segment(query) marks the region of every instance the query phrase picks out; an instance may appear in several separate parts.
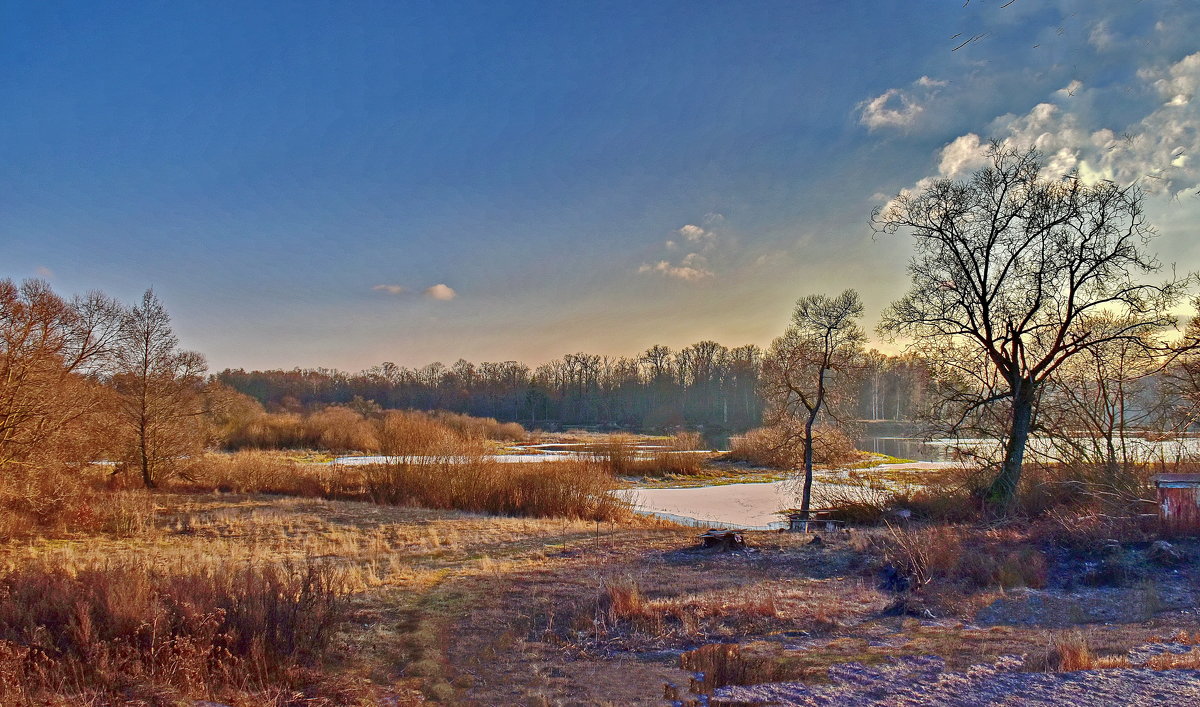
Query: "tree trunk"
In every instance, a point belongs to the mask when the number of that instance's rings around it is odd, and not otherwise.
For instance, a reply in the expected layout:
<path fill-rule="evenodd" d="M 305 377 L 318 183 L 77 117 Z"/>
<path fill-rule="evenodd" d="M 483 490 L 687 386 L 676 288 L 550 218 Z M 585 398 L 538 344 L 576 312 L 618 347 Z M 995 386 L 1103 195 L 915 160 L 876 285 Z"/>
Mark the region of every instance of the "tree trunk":
<path fill-rule="evenodd" d="M 147 427 L 143 421 L 139 426 L 139 451 L 141 472 L 145 488 L 152 489 L 155 485 L 151 468 L 149 454 L 147 437 L 148 433 Z"/>
<path fill-rule="evenodd" d="M 1032 423 L 1034 400 L 1033 386 L 1028 381 L 1023 381 L 1014 387 L 1012 419 L 1003 462 L 1000 471 L 985 493 L 985 500 L 992 509 L 1002 512 L 1007 511 L 1015 497 L 1017 486 L 1021 475 L 1023 459 Z"/>
<path fill-rule="evenodd" d="M 808 520 L 811 501 L 811 492 L 813 480 L 813 426 L 815 418 L 815 413 L 810 415 L 805 425 L 804 450 L 804 482 L 800 512 L 802 520 Z"/>

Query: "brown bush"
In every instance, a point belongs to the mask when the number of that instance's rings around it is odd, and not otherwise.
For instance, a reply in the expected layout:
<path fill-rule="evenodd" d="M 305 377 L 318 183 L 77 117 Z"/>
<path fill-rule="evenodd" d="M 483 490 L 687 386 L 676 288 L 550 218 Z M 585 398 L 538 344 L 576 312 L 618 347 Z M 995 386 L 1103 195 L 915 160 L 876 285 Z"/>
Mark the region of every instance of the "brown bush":
<path fill-rule="evenodd" d="M 605 437 L 604 441 L 592 446 L 592 455 L 595 460 L 605 466 L 612 474 L 620 476 L 627 476 L 636 474 L 636 468 L 638 459 L 637 440 L 633 435 L 621 434 L 612 434 Z"/>
<path fill-rule="evenodd" d="M 269 686 L 293 683 L 300 668 L 318 663 L 343 615 L 344 603 L 337 590 L 337 574 L 331 567 L 310 562 L 301 565 L 219 566 L 209 572 L 167 572 L 137 564 L 92 566 L 72 571 L 35 563 L 0 575 L 0 701 L 7 704 L 75 703 L 125 701 L 131 689 L 179 698 L 214 698 L 233 693 L 259 693 L 256 704 L 268 703 Z"/>
<path fill-rule="evenodd" d="M 223 438 L 225 447 L 232 450 L 243 449 L 286 449 L 304 447 L 306 440 L 303 419 L 298 413 L 264 413 L 230 421 L 225 429 Z"/>
<path fill-rule="evenodd" d="M 518 422 L 502 423 L 493 418 L 483 418 L 445 411 L 436 411 L 429 413 L 415 413 L 427 415 L 435 421 L 457 431 L 461 437 L 468 439 L 486 439 L 502 441 L 520 441 L 526 439 L 528 433 Z"/>
<path fill-rule="evenodd" d="M 383 454 L 390 456 L 437 454 L 445 450 L 453 450 L 465 437 L 459 430 L 425 413 L 410 411 L 387 411 L 379 422 L 376 436 L 379 441 L 379 451 Z"/>
<path fill-rule="evenodd" d="M 937 581 L 961 583 L 973 588 L 1000 587 L 1004 588 L 1027 587 L 1040 588 L 1045 586 L 1048 572 L 1046 557 L 1030 544 L 1012 544 L 959 526 L 941 525 L 910 527 L 891 525 L 883 545 L 884 559 L 909 578 L 915 589 Z"/>
<path fill-rule="evenodd" d="M 285 493 L 295 488 L 298 480 L 304 476 L 301 465 L 276 453 L 259 450 L 245 450 L 229 454 L 207 454 L 191 460 L 181 475 L 178 483 L 172 484 L 173 488 L 242 493 Z"/>
<path fill-rule="evenodd" d="M 792 427 L 773 426 L 756 428 L 740 436 L 731 437 L 730 442 L 731 447 L 728 458 L 734 461 L 741 461 L 757 466 L 780 469 L 793 469 L 802 465 L 804 451 L 799 430 Z M 857 455 L 853 442 L 841 429 L 824 426 L 814 430 L 813 449 L 814 462 L 827 465 L 843 464 L 853 461 Z"/>
<path fill-rule="evenodd" d="M 373 424 L 357 412 L 347 407 L 337 406 L 329 406 L 323 410 L 312 414 L 304 419 L 303 424 L 305 442 L 311 447 L 336 452 L 346 452 L 355 451 L 372 452 L 378 450 L 379 444 Z"/>

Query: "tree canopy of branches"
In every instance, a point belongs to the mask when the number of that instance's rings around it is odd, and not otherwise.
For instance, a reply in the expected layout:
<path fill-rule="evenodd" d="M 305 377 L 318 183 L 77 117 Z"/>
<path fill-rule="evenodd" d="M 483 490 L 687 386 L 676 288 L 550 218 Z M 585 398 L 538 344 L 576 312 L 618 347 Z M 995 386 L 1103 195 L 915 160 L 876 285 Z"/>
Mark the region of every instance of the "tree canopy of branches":
<path fill-rule="evenodd" d="M 18 285 L 10 280 L 0 280 L 0 469 L 35 468 L 63 451 L 63 446 L 75 444 L 79 436 L 71 428 L 97 408 L 102 396 L 85 376 L 103 364 L 118 328 L 120 308 L 116 302 L 97 292 L 68 301 L 55 294 L 43 280 L 30 280 Z"/>
<path fill-rule="evenodd" d="M 884 333 L 909 337 L 941 364 L 973 383 L 959 390 L 959 423 L 985 408 L 1004 405 L 1003 460 L 984 497 L 993 508 L 1003 511 L 1014 498 L 1029 437 L 1036 424 L 1036 408 L 1041 386 L 1072 358 L 1124 341 L 1133 346 L 1158 345 L 1160 333 L 1176 324 L 1169 310 L 1185 295 L 1188 277 L 1151 284 L 1140 279 L 1161 269 L 1157 259 L 1146 251 L 1154 232 L 1144 216 L 1142 193 L 1134 186 L 1122 187 L 1107 181 L 1089 185 L 1075 173 L 1054 180 L 1044 177 L 1040 152 L 992 143 L 988 164 L 965 180 L 940 179 L 917 193 L 902 193 L 873 215 L 873 226 L 880 232 L 910 231 L 916 252 L 909 265 L 912 288 L 886 311 L 879 329 Z"/>
<path fill-rule="evenodd" d="M 146 488 L 153 488 L 162 468 L 181 456 L 198 451 L 204 440 L 204 433 L 199 429 L 205 409 L 203 396 L 205 361 L 199 353 L 179 350 L 177 338 L 171 328 L 168 312 L 151 290 L 147 290 L 140 303 L 126 311 L 116 352 L 116 372 L 112 382 L 120 397 L 120 418 L 131 435 L 133 449 L 129 455 L 139 468 Z"/>
<path fill-rule="evenodd" d="M 859 363 L 865 338 L 858 321 L 863 315 L 863 305 L 855 290 L 847 290 L 835 297 L 818 294 L 803 297 L 797 301 L 790 327 L 771 346 L 764 359 L 762 383 L 767 405 L 765 422 L 789 432 L 781 438 L 785 444 L 800 444 L 803 452 L 804 479 L 800 510 L 806 517 L 810 509 L 812 488 L 814 428 L 820 418 L 829 412 L 832 403 L 858 392 L 850 375 Z"/>

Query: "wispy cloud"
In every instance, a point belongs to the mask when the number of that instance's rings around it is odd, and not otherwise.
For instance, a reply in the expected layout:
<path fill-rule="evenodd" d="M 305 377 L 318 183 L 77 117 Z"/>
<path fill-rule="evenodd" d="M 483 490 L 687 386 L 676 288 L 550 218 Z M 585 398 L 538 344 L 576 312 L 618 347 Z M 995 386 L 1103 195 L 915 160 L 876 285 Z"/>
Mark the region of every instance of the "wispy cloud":
<path fill-rule="evenodd" d="M 378 291 L 385 292 L 392 295 L 399 295 L 408 292 L 407 288 L 401 285 L 395 284 L 379 284 L 372 287 L 372 291 Z"/>
<path fill-rule="evenodd" d="M 657 273 L 670 278 L 693 282 L 711 278 L 715 275 L 708 267 L 707 258 L 697 253 L 690 253 L 677 264 L 673 264 L 665 259 L 653 264 L 645 263 L 638 268 L 638 273 Z"/>
<path fill-rule="evenodd" d="M 443 283 L 439 283 L 425 289 L 423 295 L 433 300 L 447 301 L 455 299 L 458 293 L 452 288 Z"/>
<path fill-rule="evenodd" d="M 45 266 L 39 266 L 35 269 L 35 273 L 38 277 L 45 278 L 52 278 L 55 274 L 53 270 Z"/>

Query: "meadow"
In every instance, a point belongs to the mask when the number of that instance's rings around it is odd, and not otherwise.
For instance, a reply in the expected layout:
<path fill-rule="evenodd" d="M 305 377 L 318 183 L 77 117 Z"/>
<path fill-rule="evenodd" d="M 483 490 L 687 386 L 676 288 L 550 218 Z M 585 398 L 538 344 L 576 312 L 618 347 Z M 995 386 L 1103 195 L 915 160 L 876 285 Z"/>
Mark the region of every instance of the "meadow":
<path fill-rule="evenodd" d="M 830 533 L 746 532 L 746 550 L 727 552 L 701 549 L 695 530 L 635 514 L 609 491 L 629 485 L 634 471 L 656 484 L 758 471 L 707 455 L 682 470 L 673 459 L 695 439 L 579 436 L 524 440 L 520 445 L 587 445 L 577 458 L 525 464 L 496 463 L 497 449 L 514 442 L 442 431 L 443 444 L 420 446 L 421 462 L 338 466 L 329 452 L 251 450 L 205 454 L 186 460 L 154 490 L 144 490 L 110 466 L 90 466 L 71 506 L 71 522 L 39 523 L 10 514 L 0 555 L 0 703 L 33 705 L 192 704 L 199 700 L 228 705 L 529 704 L 658 705 L 666 693 L 686 701 L 762 685 L 827 685 L 844 665 L 886 666 L 894 660 L 938 656 L 952 672 L 1019 654 L 1022 676 L 1078 670 L 1189 670 L 1200 666 L 1193 557 L 1200 545 L 1176 539 L 1171 555 L 1154 554 L 1152 523 L 1108 518 L 1084 498 L 1039 498 L 1032 492 L 1049 480 L 1031 473 L 1027 513 L 1001 524 L 943 510 L 962 507 L 959 486 L 971 480 L 942 474 L 920 495 L 901 490 L 888 467 L 826 468 L 821 473 L 860 480 L 864 494 L 856 507 L 844 498 L 851 529 Z M 914 511 L 906 521 L 892 513 L 901 507 Z"/>

